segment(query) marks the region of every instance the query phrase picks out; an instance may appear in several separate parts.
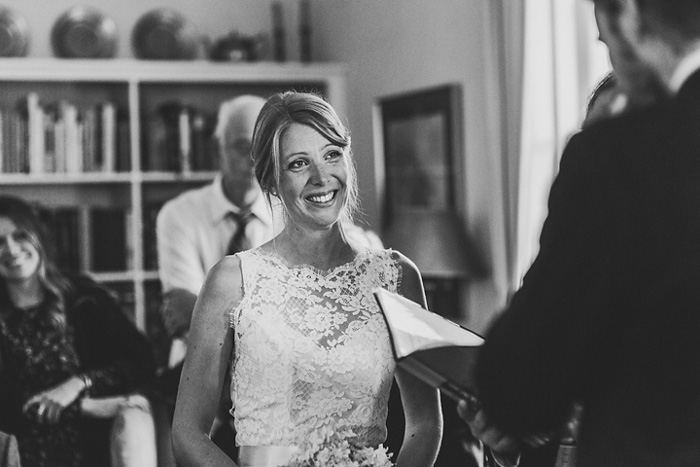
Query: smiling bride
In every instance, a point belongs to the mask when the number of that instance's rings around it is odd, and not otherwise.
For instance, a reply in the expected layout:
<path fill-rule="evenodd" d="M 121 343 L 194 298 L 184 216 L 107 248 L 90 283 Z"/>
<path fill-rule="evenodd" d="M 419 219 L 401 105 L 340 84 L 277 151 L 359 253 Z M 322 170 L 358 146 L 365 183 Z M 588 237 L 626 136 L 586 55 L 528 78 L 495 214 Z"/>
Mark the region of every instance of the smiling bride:
<path fill-rule="evenodd" d="M 262 246 L 226 257 L 211 269 L 196 302 L 191 328 L 190 343 L 179 388 L 173 428 L 174 451 L 180 466 L 225 466 L 262 467 L 315 465 L 311 459 L 329 447 L 322 443 L 332 442 L 349 450 L 350 457 L 361 452 L 379 459 L 386 436 L 387 405 L 393 377 L 399 385 L 406 418 L 405 440 L 395 461 L 402 467 L 432 467 L 441 441 L 442 423 L 438 392 L 395 367 L 385 323 L 371 292 L 378 286 L 426 305 L 420 274 L 413 263 L 398 251 L 367 248 L 349 240 L 344 230 L 357 206 L 358 188 L 348 132 L 332 107 L 316 94 L 289 92 L 270 96 L 257 118 L 252 147 L 256 176 L 271 205 L 281 205 L 285 226 L 279 235 Z M 235 464 L 208 438 L 229 366 L 231 374 L 230 392 L 239 458 Z"/>

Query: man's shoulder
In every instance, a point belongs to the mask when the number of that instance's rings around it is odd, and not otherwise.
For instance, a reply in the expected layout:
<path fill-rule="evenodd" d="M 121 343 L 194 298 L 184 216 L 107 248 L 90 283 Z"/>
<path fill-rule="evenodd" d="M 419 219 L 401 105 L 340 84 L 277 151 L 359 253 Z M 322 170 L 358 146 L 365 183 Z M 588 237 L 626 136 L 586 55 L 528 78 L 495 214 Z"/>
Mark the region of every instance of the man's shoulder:
<path fill-rule="evenodd" d="M 601 162 L 612 162 L 622 159 L 632 158 L 637 160 L 645 154 L 652 153 L 666 145 L 669 136 L 678 131 L 678 116 L 670 102 L 665 102 L 660 104 L 629 112 L 594 124 L 572 137 L 569 142 L 571 147 L 600 156 Z"/>
<path fill-rule="evenodd" d="M 211 183 L 200 187 L 189 189 L 182 192 L 165 203 L 164 207 L 171 205 L 176 206 L 193 204 L 203 202 L 205 202 L 215 187 Z"/>
<path fill-rule="evenodd" d="M 165 202 L 158 215 L 159 218 L 190 218 L 194 215 L 205 213 L 205 208 L 209 205 L 210 195 L 213 188 L 211 184 L 205 186 L 186 190 L 175 197 Z"/>

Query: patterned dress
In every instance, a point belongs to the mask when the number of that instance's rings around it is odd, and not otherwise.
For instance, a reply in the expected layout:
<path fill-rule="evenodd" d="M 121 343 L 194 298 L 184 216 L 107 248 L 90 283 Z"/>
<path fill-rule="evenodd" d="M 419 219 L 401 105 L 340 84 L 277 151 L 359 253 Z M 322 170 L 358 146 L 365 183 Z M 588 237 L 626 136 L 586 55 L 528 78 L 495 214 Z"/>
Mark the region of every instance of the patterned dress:
<path fill-rule="evenodd" d="M 16 309 L 4 293 L 0 293 L 0 430 L 14 434 L 17 438 L 23 467 L 80 467 L 108 465 L 109 433 L 110 421 L 82 417 L 77 400 L 64 410 L 57 424 L 40 424 L 34 416 L 21 413 L 22 406 L 32 396 L 60 384 L 75 374 L 87 374 L 94 381 L 89 396 L 100 397 L 129 393 L 153 377 L 155 365 L 149 342 L 127 318 L 114 300 L 105 290 L 86 278 L 73 278 L 73 292 L 66 299 L 66 324 L 64 330 L 49 318 L 45 304 L 29 309 Z"/>
<path fill-rule="evenodd" d="M 24 310 L 13 310 L 6 321 L 0 321 L 0 338 L 4 370 L 3 376 L 12 380 L 14 385 L 21 389 L 20 399 L 25 400 L 45 389 L 59 384 L 78 372 L 80 365 L 73 341 L 73 334 L 70 328 L 63 332 L 48 320 L 42 306 Z M 80 466 L 82 459 L 82 435 L 75 423 L 77 416 L 77 404 L 73 404 L 65 411 L 58 424 L 41 424 L 25 416 L 20 430 L 16 432 L 24 466 Z"/>
<path fill-rule="evenodd" d="M 401 280 L 401 270 L 396 253 L 389 250 L 364 250 L 353 261 L 327 271 L 321 271 L 309 266 L 289 266 L 278 256 L 256 249 L 239 253 L 243 275 L 243 299 L 230 315 L 234 336 L 231 394 L 238 446 L 302 446 L 310 434 L 325 430 L 351 429 L 360 445 L 376 446 L 385 441 L 387 407 L 395 366 L 385 322 L 372 294 L 377 287 L 398 293 Z"/>

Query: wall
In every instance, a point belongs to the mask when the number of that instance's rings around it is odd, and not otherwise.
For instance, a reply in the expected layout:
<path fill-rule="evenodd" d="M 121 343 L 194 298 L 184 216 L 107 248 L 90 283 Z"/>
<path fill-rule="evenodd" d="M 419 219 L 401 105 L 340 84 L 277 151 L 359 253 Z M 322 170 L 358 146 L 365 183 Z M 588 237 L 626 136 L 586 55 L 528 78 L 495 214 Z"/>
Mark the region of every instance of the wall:
<path fill-rule="evenodd" d="M 353 145 L 357 159 L 361 193 L 367 224 L 378 227 L 380 218 L 376 197 L 371 110 L 377 97 L 445 83 L 461 83 L 463 87 L 465 164 L 463 209 L 469 231 L 476 241 L 492 273 L 489 278 L 469 285 L 464 322 L 476 330 L 483 330 L 495 311 L 502 306 L 505 294 L 497 279 L 505 242 L 499 219 L 503 216 L 501 154 L 499 129 L 498 70 L 494 64 L 497 49 L 495 37 L 492 0 L 311 0 L 313 55 L 316 60 L 345 62 L 348 66 L 348 99 L 347 118 L 353 133 Z M 57 18 L 70 7 L 78 3 L 98 8 L 116 21 L 119 34 L 118 57 L 133 57 L 129 35 L 138 18 L 151 9 L 167 6 L 184 13 L 203 37 L 215 39 L 234 29 L 246 34 L 271 31 L 271 0 L 5 0 L 2 4 L 23 14 L 30 23 L 32 41 L 29 56 L 51 57 L 50 30 Z M 299 58 L 296 31 L 298 0 L 284 0 L 285 21 L 287 25 L 289 59 Z"/>
<path fill-rule="evenodd" d="M 488 39 L 497 33 L 492 30 L 493 19 L 492 0 L 314 0 L 312 8 L 315 56 L 322 60 L 338 60 L 348 63 L 348 121 L 353 134 L 353 146 L 357 161 L 364 210 L 371 225 L 378 225 L 380 217 L 375 196 L 374 165 L 371 110 L 377 97 L 450 82 L 462 83 L 464 98 L 465 209 L 468 226 L 491 270 L 490 278 L 470 285 L 467 309 L 463 311 L 465 323 L 477 330 L 483 330 L 495 311 L 502 306 L 506 292 L 499 287 L 496 280 L 504 241 L 500 218 L 503 214 L 501 179 L 502 175 L 499 136 L 498 70 L 495 64 L 496 41 Z"/>

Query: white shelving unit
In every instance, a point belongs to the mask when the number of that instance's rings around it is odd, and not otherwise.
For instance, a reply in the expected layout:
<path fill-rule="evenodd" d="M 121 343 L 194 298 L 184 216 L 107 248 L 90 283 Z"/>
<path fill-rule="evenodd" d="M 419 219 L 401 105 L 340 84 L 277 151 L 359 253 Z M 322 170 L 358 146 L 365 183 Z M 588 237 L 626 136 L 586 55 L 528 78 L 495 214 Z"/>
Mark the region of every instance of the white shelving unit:
<path fill-rule="evenodd" d="M 41 100 L 54 101 L 66 99 L 85 105 L 97 104 L 104 100 L 116 101 L 128 113 L 129 133 L 130 172 L 42 173 L 36 174 L 0 173 L 0 193 L 13 194 L 50 207 L 75 207 L 80 211 L 81 269 L 103 283 L 133 283 L 134 303 L 134 319 L 141 330 L 146 329 L 146 309 L 145 284 L 158 280 L 157 271 L 144 268 L 144 206 L 152 200 L 165 201 L 183 190 L 209 182 L 216 172 L 192 172 L 182 173 L 142 170 L 142 162 L 150 156 L 145 151 L 148 126 L 144 119 L 159 104 L 171 99 L 198 106 L 215 115 L 219 102 L 243 93 L 252 93 L 264 96 L 276 91 L 288 89 L 313 89 L 322 92 L 341 114 L 345 114 L 346 104 L 344 66 L 339 64 L 259 63 L 218 63 L 202 61 L 146 61 L 127 59 L 92 60 L 66 59 L 2 58 L 0 66 L 0 109 L 11 107 L 20 98 L 30 92 L 36 92 Z M 124 271 L 96 272 L 90 270 L 91 238 L 92 225 L 90 215 L 91 207 L 116 207 L 130 209 L 132 221 L 129 231 L 130 263 Z"/>

